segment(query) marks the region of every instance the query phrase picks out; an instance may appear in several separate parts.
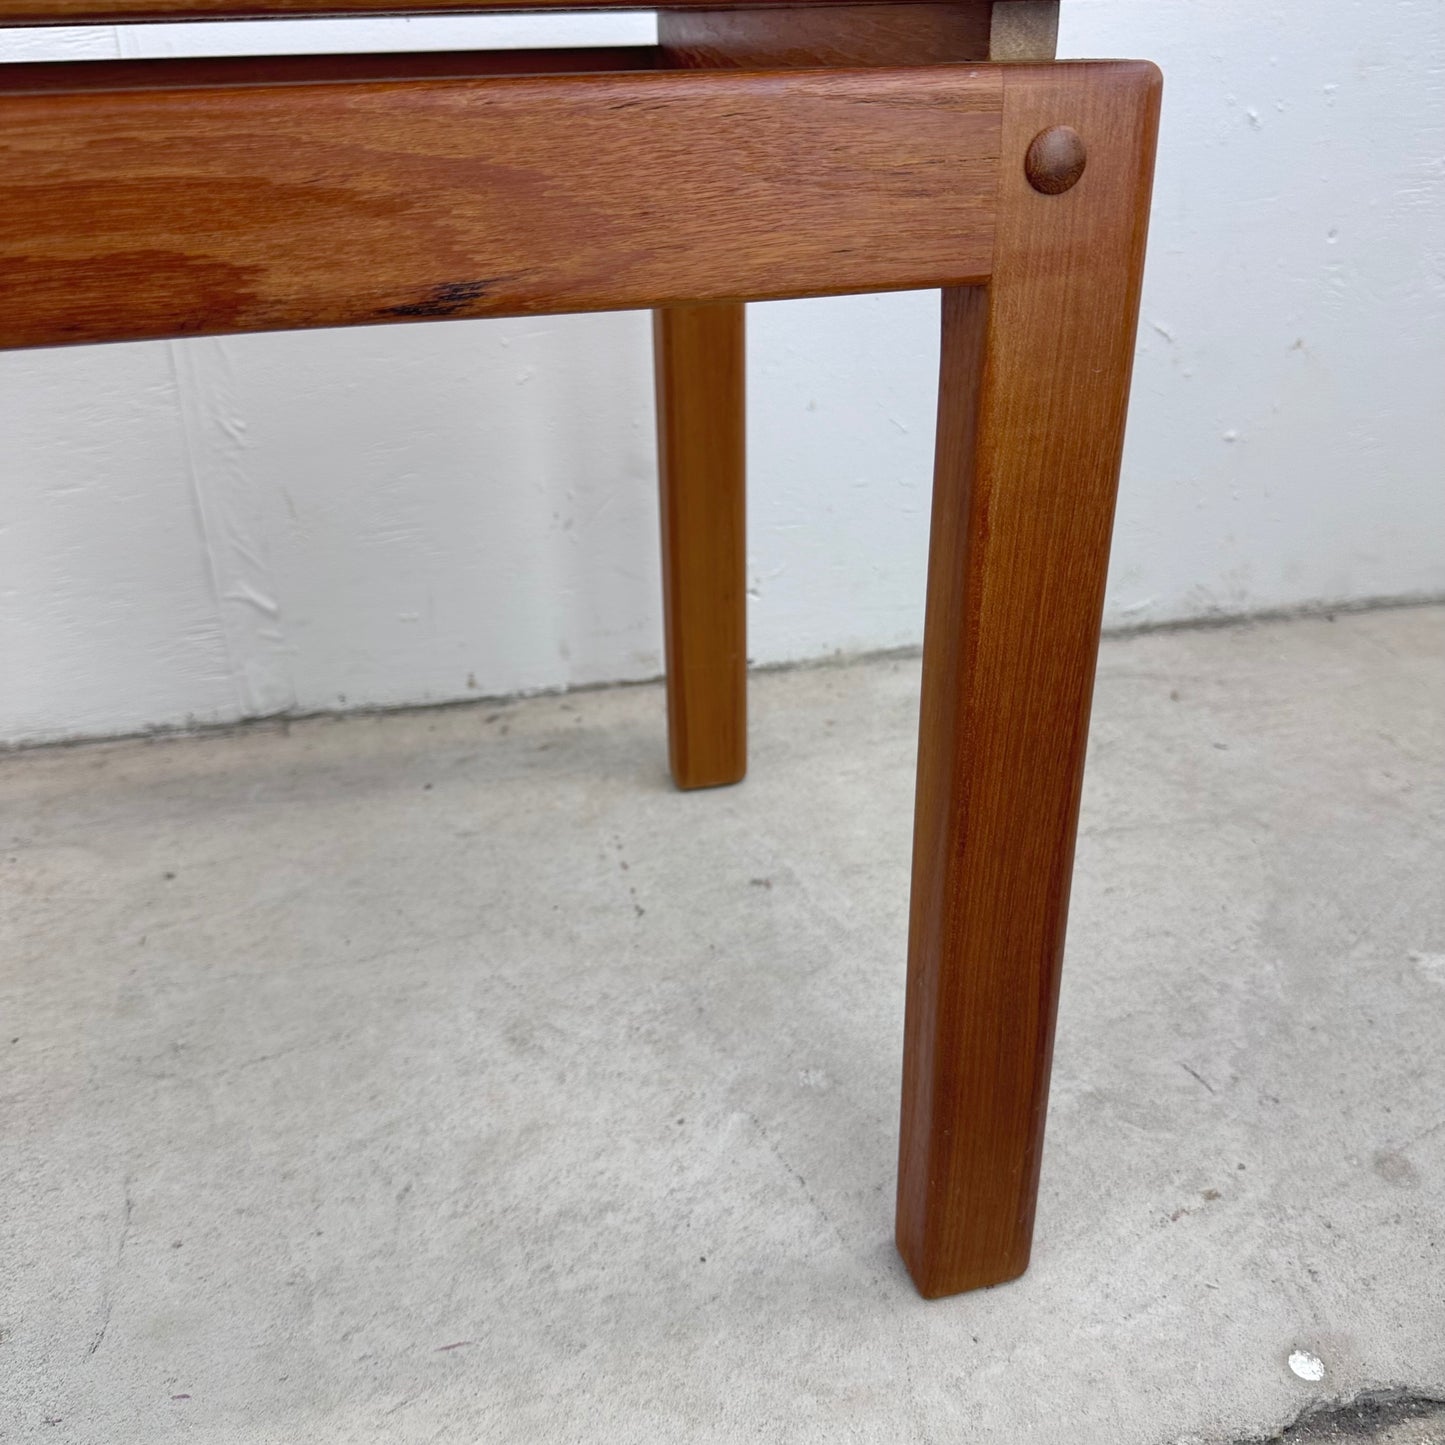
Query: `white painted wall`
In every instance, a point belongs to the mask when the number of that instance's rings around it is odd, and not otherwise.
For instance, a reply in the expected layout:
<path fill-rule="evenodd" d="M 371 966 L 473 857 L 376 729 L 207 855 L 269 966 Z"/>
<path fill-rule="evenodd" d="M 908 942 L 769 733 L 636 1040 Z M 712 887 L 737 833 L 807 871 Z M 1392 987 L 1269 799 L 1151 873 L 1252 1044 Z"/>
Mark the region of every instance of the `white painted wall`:
<path fill-rule="evenodd" d="M 410 703 L 655 675 L 661 668 L 648 320 L 634 314 L 538 321 L 470 322 L 0 355 L 0 741 L 103 735 L 271 712 Z M 1149 56 L 1165 67 L 1166 100 L 1151 255 L 1107 620 L 1115 625 L 1445 590 L 1445 15 L 1440 0 L 1065 0 L 1061 54 Z M 936 362 L 936 296 L 916 294 L 751 307 L 750 652 L 763 663 L 919 641 Z M 4 58 L 647 40 L 646 17 L 569 16 L 544 19 L 435 19 L 0 33 Z"/>

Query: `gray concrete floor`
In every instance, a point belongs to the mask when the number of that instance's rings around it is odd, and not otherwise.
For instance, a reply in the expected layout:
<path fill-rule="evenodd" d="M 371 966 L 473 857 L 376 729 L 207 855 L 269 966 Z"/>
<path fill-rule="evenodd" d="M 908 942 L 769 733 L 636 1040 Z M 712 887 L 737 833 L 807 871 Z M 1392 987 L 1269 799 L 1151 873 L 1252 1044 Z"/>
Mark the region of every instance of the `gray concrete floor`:
<path fill-rule="evenodd" d="M 1272 1433 L 1312 1402 L 1389 1384 L 1445 1394 L 1445 611 L 1424 608 L 1110 641 L 1104 648 L 1078 861 L 1034 1266 L 1019 1283 L 931 1305 L 916 1297 L 890 1245 L 918 664 L 898 659 L 755 678 L 751 779 L 740 789 L 677 796 L 664 778 L 661 691 L 647 687 L 489 707 L 256 728 L 226 736 L 41 751 L 3 758 L 3 1212 L 0 1221 L 0 1436 L 22 1442 L 819 1441 L 1210 1442 Z M 1324 1362 L 1318 1383 L 1290 1370 L 1296 1351 Z"/>

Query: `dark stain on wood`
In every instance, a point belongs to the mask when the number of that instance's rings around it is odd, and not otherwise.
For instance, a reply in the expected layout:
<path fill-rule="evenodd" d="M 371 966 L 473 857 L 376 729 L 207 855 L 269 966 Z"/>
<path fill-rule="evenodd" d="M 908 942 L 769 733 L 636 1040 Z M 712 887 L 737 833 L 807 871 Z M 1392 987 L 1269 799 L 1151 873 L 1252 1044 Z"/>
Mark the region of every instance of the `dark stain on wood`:
<path fill-rule="evenodd" d="M 421 301 L 382 308 L 378 315 L 415 318 L 438 318 L 454 316 L 461 312 L 471 303 L 483 297 L 499 278 L 445 283 L 432 287 Z"/>

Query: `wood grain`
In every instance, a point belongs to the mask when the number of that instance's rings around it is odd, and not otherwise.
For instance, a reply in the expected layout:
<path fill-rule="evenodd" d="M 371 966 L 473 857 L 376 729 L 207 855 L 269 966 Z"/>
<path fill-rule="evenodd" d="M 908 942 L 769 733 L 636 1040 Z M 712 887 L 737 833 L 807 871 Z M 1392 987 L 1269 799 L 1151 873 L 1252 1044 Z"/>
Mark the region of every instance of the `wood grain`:
<path fill-rule="evenodd" d="M 675 785 L 685 790 L 740 782 L 747 768 L 746 547 L 746 405 L 745 306 L 739 302 L 669 307 L 654 311 L 654 338 L 669 762 Z M 658 66 L 677 69 L 710 68 L 710 59 L 669 49 L 666 40 L 670 14 L 659 14 Z"/>
<path fill-rule="evenodd" d="M 0 96 L 204 88 L 433 79 L 471 79 L 503 75 L 542 76 L 556 74 L 646 70 L 657 68 L 659 52 L 655 46 L 605 47 L 270 56 L 185 57 L 118 61 L 30 62 L 0 64 Z"/>
<path fill-rule="evenodd" d="M 967 283 L 991 269 L 1002 81 L 998 70 L 950 68 L 759 74 L 694 72 L 0 95 L 0 347 L 493 315 L 575 311 Z"/>
<path fill-rule="evenodd" d="M 669 63 L 698 67 L 793 68 L 924 65 L 988 59 L 992 7 L 984 0 L 963 4 L 873 3 L 737 9 L 701 8 L 663 12 L 658 17 L 658 40 Z"/>
<path fill-rule="evenodd" d="M 742 306 L 684 306 L 654 312 L 670 767 L 676 784 L 685 790 L 739 782 L 746 770 L 745 348 Z"/>
<path fill-rule="evenodd" d="M 1031 1243 L 1080 787 L 1135 330 L 1160 90 L 1158 71 L 1144 63 L 1007 68 L 997 253 L 989 286 L 946 292 L 916 808 L 897 1231 L 898 1246 L 921 1292 L 930 1297 L 1001 1282 L 1025 1270 Z M 1023 159 L 1035 134 L 1059 122 L 1075 127 L 1088 149 L 1089 164 L 1076 186 L 1061 195 L 1040 195 L 1025 180 Z"/>

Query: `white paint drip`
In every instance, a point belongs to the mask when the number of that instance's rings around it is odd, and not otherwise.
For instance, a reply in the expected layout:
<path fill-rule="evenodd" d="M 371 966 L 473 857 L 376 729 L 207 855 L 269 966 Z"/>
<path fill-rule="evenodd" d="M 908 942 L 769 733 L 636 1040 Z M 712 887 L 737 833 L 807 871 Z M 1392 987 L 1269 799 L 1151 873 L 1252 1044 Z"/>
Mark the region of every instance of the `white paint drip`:
<path fill-rule="evenodd" d="M 1300 1379 L 1312 1383 L 1321 1381 L 1325 1373 L 1325 1366 L 1322 1359 L 1309 1351 L 1297 1350 L 1290 1354 L 1288 1361 L 1291 1371 Z"/>

